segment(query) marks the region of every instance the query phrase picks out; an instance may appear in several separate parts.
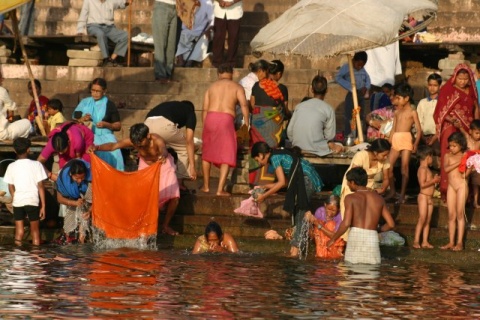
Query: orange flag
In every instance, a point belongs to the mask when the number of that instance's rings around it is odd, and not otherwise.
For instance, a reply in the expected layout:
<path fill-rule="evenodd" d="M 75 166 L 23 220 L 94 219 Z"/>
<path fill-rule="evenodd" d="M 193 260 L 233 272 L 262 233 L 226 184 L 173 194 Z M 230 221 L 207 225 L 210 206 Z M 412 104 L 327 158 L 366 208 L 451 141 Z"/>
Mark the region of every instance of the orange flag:
<path fill-rule="evenodd" d="M 158 162 L 142 170 L 134 172 L 122 172 L 115 169 L 110 166 L 95 155 L 91 155 L 93 204 L 92 213 L 92 224 L 97 228 L 104 231 L 107 238 L 114 239 L 133 239 L 141 237 L 148 237 L 157 234 L 158 222 L 158 200 L 159 194 L 158 190 L 160 173 L 160 163 Z"/>

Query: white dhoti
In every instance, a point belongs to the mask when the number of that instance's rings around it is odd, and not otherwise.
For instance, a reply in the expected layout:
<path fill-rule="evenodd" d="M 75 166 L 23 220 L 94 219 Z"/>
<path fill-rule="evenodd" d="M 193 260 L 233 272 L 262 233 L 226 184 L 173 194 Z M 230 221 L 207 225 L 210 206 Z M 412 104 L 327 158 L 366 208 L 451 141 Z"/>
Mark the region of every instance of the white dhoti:
<path fill-rule="evenodd" d="M 201 62 L 208 57 L 207 51 L 209 42 L 206 36 L 202 35 L 194 47 L 194 42 L 197 37 L 193 35 L 182 32 L 180 36 L 180 39 L 178 43 L 177 49 L 176 56 L 182 55 L 185 61 L 190 60 Z M 192 54 L 189 53 L 193 50 Z"/>
<path fill-rule="evenodd" d="M 345 261 L 355 264 L 379 264 L 381 261 L 378 233 L 376 230 L 369 230 L 360 228 L 352 227 L 350 230 L 345 253 Z"/>
<path fill-rule="evenodd" d="M 21 119 L 11 123 L 5 123 L 5 125 L 0 132 L 0 140 L 14 140 L 17 138 L 21 137 L 26 138 L 29 136 L 32 126 L 29 120 L 27 119 Z"/>

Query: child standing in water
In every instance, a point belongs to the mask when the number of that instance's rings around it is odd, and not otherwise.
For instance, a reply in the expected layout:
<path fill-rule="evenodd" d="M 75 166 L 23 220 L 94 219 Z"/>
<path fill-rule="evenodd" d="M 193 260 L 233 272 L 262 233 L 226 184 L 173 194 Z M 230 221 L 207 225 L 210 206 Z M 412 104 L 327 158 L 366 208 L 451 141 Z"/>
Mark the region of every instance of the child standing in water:
<path fill-rule="evenodd" d="M 441 247 L 442 250 L 450 249 L 455 251 L 459 251 L 463 250 L 463 242 L 465 226 L 465 206 L 468 193 L 468 184 L 464 175 L 458 169 L 465 151 L 467 150 L 467 142 L 463 134 L 459 132 L 455 132 L 450 135 L 448 139 L 449 152 L 445 156 L 443 167 L 448 176 L 447 202 L 449 222 L 448 221 L 449 239 L 449 243 Z M 455 233 L 457 227 L 457 242 L 455 245 Z"/>
<path fill-rule="evenodd" d="M 422 135 L 422 130 L 417 113 L 412 107 L 413 99 L 413 91 L 409 84 L 401 84 L 395 90 L 395 101 L 396 109 L 394 117 L 393 127 L 390 134 L 390 142 L 392 146 L 389 157 L 389 162 L 391 165 L 389 172 L 390 191 L 386 199 L 395 197 L 395 182 L 393 176 L 394 165 L 401 154 L 401 171 L 402 179 L 400 195 L 397 204 L 403 204 L 405 201 L 406 188 L 409 180 L 409 166 L 411 154 L 416 152 L 419 143 Z M 412 143 L 412 135 L 411 131 L 414 124 L 417 131 L 414 143 Z"/>
<path fill-rule="evenodd" d="M 416 226 L 413 247 L 416 248 L 434 248 L 428 241 L 430 227 L 430 223 L 433 210 L 433 204 L 432 199 L 435 188 L 435 184 L 440 182 L 440 178 L 439 175 L 433 175 L 433 174 L 429 167 L 432 165 L 433 159 L 433 149 L 429 146 L 421 146 L 417 152 L 417 156 L 420 160 L 420 166 L 417 173 L 418 180 L 420 188 L 420 191 L 417 198 L 419 213 L 419 218 Z M 420 246 L 420 237 L 422 234 L 422 243 Z"/>
<path fill-rule="evenodd" d="M 43 181 L 47 179 L 45 170 L 40 162 L 28 159 L 31 143 L 29 139 L 25 138 L 16 138 L 13 143 L 14 150 L 17 155 L 17 160 L 8 166 L 3 180 L 9 185 L 9 191 L 12 197 L 13 212 L 15 221 L 15 245 L 21 245 L 24 234 L 24 219 L 28 216 L 33 245 L 40 245 L 40 241 L 39 220 L 45 219 L 45 191 Z"/>

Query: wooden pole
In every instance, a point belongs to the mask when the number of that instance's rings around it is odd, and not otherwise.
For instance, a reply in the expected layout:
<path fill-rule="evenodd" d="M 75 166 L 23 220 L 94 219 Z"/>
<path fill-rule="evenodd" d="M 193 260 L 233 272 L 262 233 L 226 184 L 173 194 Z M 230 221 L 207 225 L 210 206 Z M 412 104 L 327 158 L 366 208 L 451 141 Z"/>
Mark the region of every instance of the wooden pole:
<path fill-rule="evenodd" d="M 42 135 L 46 137 L 46 132 L 43 123 L 43 115 L 39 101 L 38 95 L 34 81 L 34 77 L 31 68 L 29 60 L 23 43 L 19 31 L 18 26 L 18 22 L 16 14 L 16 9 L 11 12 L 12 27 L 15 35 L 20 46 L 25 63 L 28 71 L 30 82 L 37 111 L 37 117 L 35 120 L 37 124 Z"/>
<path fill-rule="evenodd" d="M 359 142 L 362 143 L 364 140 L 363 134 L 362 125 L 360 117 L 360 109 L 358 105 L 358 99 L 356 87 L 356 83 L 352 59 L 352 55 L 351 54 L 347 54 L 348 58 L 349 69 L 351 81 L 352 95 L 353 102 L 354 106 L 356 123 L 357 129 L 357 133 Z"/>
<path fill-rule="evenodd" d="M 127 56 L 127 67 L 130 67 L 131 61 L 131 25 L 132 7 L 132 2 L 134 1 L 130 1 L 130 3 L 128 11 L 128 37 Z"/>

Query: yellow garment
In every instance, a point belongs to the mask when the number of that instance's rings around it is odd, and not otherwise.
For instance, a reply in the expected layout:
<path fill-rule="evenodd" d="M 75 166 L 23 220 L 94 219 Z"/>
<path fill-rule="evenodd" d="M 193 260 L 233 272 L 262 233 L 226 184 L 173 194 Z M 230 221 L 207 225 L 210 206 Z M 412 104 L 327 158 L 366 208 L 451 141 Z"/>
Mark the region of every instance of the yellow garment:
<path fill-rule="evenodd" d="M 152 190 L 158 190 L 160 175 L 160 161 L 146 168 L 136 172 L 124 172 L 116 170 L 100 159 L 97 155 L 91 154 L 91 163 L 93 195 L 92 223 L 95 227 L 104 231 L 107 238 L 114 239 L 134 239 L 142 237 L 146 238 L 157 234 L 158 220 L 158 204 L 159 192 L 152 192 Z"/>
<path fill-rule="evenodd" d="M 12 10 L 21 6 L 26 3 L 31 2 L 31 0 L 3 0 L 1 1 L 0 2 L 0 14 L 8 12 Z"/>
<path fill-rule="evenodd" d="M 56 128 L 56 126 L 65 122 L 67 121 L 61 112 L 58 112 L 54 115 L 49 117 L 47 120 L 48 125 L 51 131 Z"/>
<path fill-rule="evenodd" d="M 346 174 L 349 170 L 355 167 L 361 167 L 366 170 L 368 178 L 367 188 L 373 188 L 375 183 L 375 176 L 385 170 L 390 168 L 390 164 L 388 158 L 383 162 L 377 162 L 377 166 L 370 168 L 370 163 L 369 152 L 366 150 L 362 150 L 354 155 L 352 159 L 351 163 L 345 174 L 343 178 L 341 191 L 340 202 L 340 211 L 343 221 L 344 217 L 345 208 L 344 201 L 346 196 L 352 193 L 347 185 Z M 348 231 L 341 237 L 346 241 L 348 237 Z"/>
<path fill-rule="evenodd" d="M 392 149 L 396 150 L 397 151 L 407 150 L 412 151 L 413 149 L 412 134 L 409 132 L 394 132 L 392 138 Z"/>

